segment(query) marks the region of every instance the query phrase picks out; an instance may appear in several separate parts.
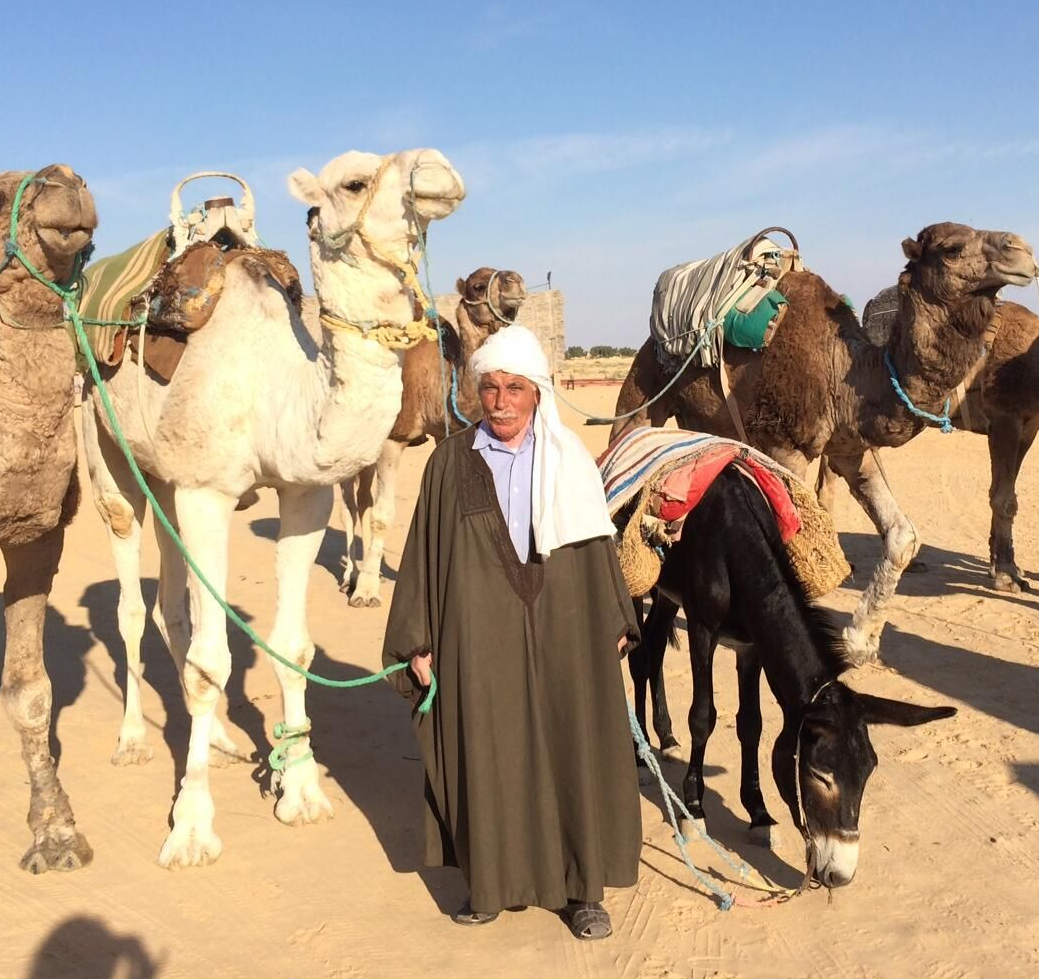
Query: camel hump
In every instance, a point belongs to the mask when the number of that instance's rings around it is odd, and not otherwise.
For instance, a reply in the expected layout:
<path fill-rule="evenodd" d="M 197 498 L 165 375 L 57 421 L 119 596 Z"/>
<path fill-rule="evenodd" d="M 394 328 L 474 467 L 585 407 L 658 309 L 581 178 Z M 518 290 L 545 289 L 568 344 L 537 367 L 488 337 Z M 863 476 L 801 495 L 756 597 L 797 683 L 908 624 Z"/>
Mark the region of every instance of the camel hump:
<path fill-rule="evenodd" d="M 899 287 L 895 285 L 883 289 L 867 302 L 864 308 L 861 321 L 863 330 L 870 342 L 879 347 L 886 346 L 898 313 L 899 303 Z"/>

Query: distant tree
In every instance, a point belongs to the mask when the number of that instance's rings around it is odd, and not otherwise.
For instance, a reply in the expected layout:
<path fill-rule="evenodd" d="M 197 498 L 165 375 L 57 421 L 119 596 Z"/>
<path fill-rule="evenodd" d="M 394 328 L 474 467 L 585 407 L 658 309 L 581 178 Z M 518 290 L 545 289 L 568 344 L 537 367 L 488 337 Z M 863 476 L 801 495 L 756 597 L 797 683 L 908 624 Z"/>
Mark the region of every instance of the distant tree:
<path fill-rule="evenodd" d="M 566 349 L 565 355 L 565 359 L 583 358 L 587 356 L 587 352 L 582 346 L 571 346 Z"/>
<path fill-rule="evenodd" d="M 598 345 L 590 348 L 589 352 L 589 356 L 593 358 L 610 358 L 618 355 L 617 348 L 607 345 Z"/>
<path fill-rule="evenodd" d="M 629 347 L 622 347 L 618 348 L 617 355 L 627 357 L 634 357 L 637 352 L 635 348 Z"/>

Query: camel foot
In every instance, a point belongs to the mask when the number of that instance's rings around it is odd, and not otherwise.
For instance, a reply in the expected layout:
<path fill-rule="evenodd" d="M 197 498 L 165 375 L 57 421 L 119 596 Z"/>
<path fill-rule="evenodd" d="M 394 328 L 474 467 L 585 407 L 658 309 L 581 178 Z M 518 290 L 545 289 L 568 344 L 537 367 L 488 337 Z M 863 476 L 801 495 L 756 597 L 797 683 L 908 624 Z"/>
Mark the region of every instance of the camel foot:
<path fill-rule="evenodd" d="M 779 837 L 776 826 L 771 824 L 750 826 L 748 833 L 750 844 L 767 849 L 774 849 L 779 843 Z"/>
<path fill-rule="evenodd" d="M 281 777 L 281 796 L 275 808 L 275 815 L 278 820 L 287 825 L 298 826 L 310 823 L 321 822 L 334 817 L 333 807 L 318 784 L 318 768 L 313 758 L 285 770 Z"/>
<path fill-rule="evenodd" d="M 36 875 L 52 870 L 66 872 L 79 869 L 90 864 L 93 857 L 93 851 L 82 834 L 74 831 L 70 834 L 66 833 L 46 834 L 35 842 L 20 861 L 20 868 Z"/>
<path fill-rule="evenodd" d="M 879 654 L 879 637 L 871 635 L 851 624 L 843 630 L 842 635 L 846 650 L 851 661 L 855 666 L 859 666 L 877 661 Z"/>
<path fill-rule="evenodd" d="M 705 819 L 701 817 L 690 820 L 684 817 L 680 817 L 679 826 L 680 831 L 687 840 L 696 840 L 703 836 L 707 836 L 707 829 Z"/>
<path fill-rule="evenodd" d="M 349 600 L 349 606 L 356 608 L 363 608 L 368 607 L 373 608 L 377 608 L 381 606 L 381 600 L 377 595 L 368 597 L 359 594 L 355 591 L 351 596 Z"/>
<path fill-rule="evenodd" d="M 111 758 L 111 764 L 121 767 L 132 765 L 142 765 L 148 763 L 153 758 L 153 748 L 142 739 L 132 738 L 125 741 L 121 739 Z"/>
<path fill-rule="evenodd" d="M 203 867 L 213 863 L 218 859 L 222 851 L 222 843 L 210 825 L 201 824 L 197 825 L 175 825 L 161 848 L 158 861 L 163 868 L 173 870 L 196 866 Z"/>
<path fill-rule="evenodd" d="M 1031 591 L 1031 584 L 1017 568 L 1007 570 L 997 570 L 992 572 L 993 582 L 993 589 L 998 592 L 1017 594 L 1023 591 Z"/>

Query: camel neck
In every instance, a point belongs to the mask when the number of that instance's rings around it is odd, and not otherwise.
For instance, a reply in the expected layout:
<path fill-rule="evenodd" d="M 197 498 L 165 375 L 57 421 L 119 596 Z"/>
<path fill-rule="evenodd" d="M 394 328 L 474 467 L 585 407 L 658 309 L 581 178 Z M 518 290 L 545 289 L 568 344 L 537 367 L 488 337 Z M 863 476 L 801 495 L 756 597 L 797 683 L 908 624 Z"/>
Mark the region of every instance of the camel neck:
<path fill-rule="evenodd" d="M 917 407 L 928 412 L 939 412 L 950 393 L 964 378 L 972 366 L 984 352 L 984 334 L 994 312 L 994 303 L 989 295 L 973 295 L 956 304 L 942 304 L 905 289 L 900 298 L 899 313 L 886 349 L 899 381 L 906 394 Z"/>

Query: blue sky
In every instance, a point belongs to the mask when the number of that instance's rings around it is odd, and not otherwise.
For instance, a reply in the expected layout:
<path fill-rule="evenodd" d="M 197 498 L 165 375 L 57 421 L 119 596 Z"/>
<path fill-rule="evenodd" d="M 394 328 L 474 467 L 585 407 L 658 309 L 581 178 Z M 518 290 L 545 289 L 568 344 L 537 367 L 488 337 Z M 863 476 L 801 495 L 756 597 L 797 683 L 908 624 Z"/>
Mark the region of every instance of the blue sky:
<path fill-rule="evenodd" d="M 949 220 L 1017 232 L 1039 243 L 1039 109 L 1035 68 L 1039 39 L 1039 6 L 957 2 L 747 4 L 571 2 L 537 3 L 216 2 L 83 4 L 52 1 L 0 36 L 6 94 L 0 142 L 0 168 L 24 170 L 66 161 L 88 180 L 99 206 L 98 254 L 117 252 L 164 226 L 172 184 L 194 169 L 232 169 L 248 179 L 256 192 L 260 232 L 307 270 L 303 207 L 288 195 L 284 178 L 298 165 L 315 170 L 349 148 L 383 152 L 428 145 L 444 151 L 467 181 L 468 198 L 452 218 L 433 226 L 429 251 L 435 292 L 481 265 L 516 268 L 534 285 L 549 271 L 565 295 L 568 342 L 638 345 L 648 334 L 648 307 L 656 275 L 670 265 L 723 251 L 767 225 L 786 225 L 798 236 L 805 262 L 860 306 L 902 268 L 901 240 L 934 221 Z M 1006 294 L 1036 307 L 1035 289 Z M 207 196 L 204 185 L 185 204 Z"/>

